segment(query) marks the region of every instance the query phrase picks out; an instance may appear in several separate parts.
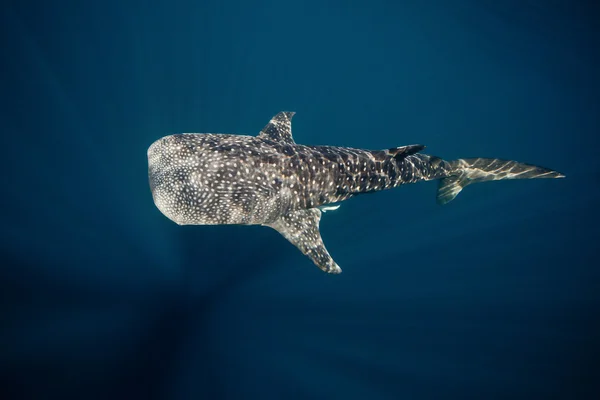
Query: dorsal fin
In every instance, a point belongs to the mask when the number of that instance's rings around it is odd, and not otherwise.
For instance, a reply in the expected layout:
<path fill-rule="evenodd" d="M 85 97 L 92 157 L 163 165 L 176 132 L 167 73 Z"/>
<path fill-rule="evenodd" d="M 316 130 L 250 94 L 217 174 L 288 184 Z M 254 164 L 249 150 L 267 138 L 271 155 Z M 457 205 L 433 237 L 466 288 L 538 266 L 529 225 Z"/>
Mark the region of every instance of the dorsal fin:
<path fill-rule="evenodd" d="M 269 122 L 261 131 L 258 136 L 258 137 L 291 144 L 295 143 L 292 136 L 291 127 L 291 121 L 295 112 L 287 112 L 280 112 L 273 117 Z"/>
<path fill-rule="evenodd" d="M 410 145 L 393 148 L 387 150 L 388 154 L 397 159 L 405 157 L 419 152 L 426 147 L 423 145 L 418 144 L 416 145 Z"/>

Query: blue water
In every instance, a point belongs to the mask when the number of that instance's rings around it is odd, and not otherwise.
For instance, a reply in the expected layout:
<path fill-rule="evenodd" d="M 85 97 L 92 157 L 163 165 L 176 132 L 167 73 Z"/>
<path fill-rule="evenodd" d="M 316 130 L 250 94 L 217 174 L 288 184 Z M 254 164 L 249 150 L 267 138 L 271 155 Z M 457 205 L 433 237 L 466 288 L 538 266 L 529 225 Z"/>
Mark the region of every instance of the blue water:
<path fill-rule="evenodd" d="M 598 361 L 600 354 L 600 275 L 597 258 L 600 188 L 600 99 L 598 9 L 589 2 L 511 0 L 407 2 L 157 1 L 111 1 L 8 1 L 0 14 L 2 46 L 1 79 L 2 178 L 0 371 L 4 398 L 285 399 L 424 399 L 591 398 L 600 392 Z M 415 143 L 427 144 L 427 152 L 448 159 L 480 156 L 513 159 L 558 169 L 568 179 L 500 182 L 470 186 L 446 207 L 435 205 L 435 183 L 423 183 L 350 200 L 321 219 L 322 232 L 327 248 L 345 272 L 338 276 L 326 276 L 275 231 L 255 226 L 179 227 L 155 209 L 148 187 L 146 149 L 156 139 L 175 132 L 256 133 L 280 110 L 296 111 L 293 129 L 297 143 L 337 145 L 377 149 Z"/>

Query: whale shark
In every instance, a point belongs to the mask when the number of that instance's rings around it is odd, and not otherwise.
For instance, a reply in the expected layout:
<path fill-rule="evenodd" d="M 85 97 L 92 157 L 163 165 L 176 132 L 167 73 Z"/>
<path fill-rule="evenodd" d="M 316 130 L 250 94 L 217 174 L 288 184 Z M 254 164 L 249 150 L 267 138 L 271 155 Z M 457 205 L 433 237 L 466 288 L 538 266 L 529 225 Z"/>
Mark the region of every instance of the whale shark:
<path fill-rule="evenodd" d="M 150 189 L 156 206 L 166 217 L 180 225 L 216 225 L 227 224 L 260 225 L 273 228 L 296 247 L 324 272 L 338 274 L 342 271 L 326 249 L 319 230 L 319 223 L 323 212 L 337 208 L 340 202 L 360 194 L 380 191 L 419 181 L 438 180 L 437 203 L 444 204 L 450 202 L 468 185 L 479 182 L 510 179 L 563 178 L 563 174 L 547 168 L 513 161 L 490 158 L 467 158 L 448 161 L 436 156 L 423 154 L 424 145 L 414 144 L 380 150 L 370 150 L 331 146 L 309 146 L 297 144 L 292 137 L 291 122 L 295 112 L 280 112 L 255 136 L 206 133 L 184 133 L 165 136 L 152 143 L 147 152 Z"/>

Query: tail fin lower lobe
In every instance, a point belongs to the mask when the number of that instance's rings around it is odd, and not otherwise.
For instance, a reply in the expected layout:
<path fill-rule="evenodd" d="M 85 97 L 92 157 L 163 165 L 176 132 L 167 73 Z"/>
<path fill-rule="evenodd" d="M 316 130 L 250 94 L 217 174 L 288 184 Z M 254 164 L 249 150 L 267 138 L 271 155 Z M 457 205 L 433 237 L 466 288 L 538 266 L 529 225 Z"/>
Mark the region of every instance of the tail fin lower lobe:
<path fill-rule="evenodd" d="M 544 167 L 521 163 L 514 161 L 486 158 L 472 158 L 468 159 L 460 159 L 449 162 L 452 167 L 449 176 L 442 178 L 439 182 L 437 194 L 437 200 L 438 204 L 445 204 L 454 199 L 463 188 L 472 183 L 508 179 L 565 178 L 565 176 L 558 172 Z"/>

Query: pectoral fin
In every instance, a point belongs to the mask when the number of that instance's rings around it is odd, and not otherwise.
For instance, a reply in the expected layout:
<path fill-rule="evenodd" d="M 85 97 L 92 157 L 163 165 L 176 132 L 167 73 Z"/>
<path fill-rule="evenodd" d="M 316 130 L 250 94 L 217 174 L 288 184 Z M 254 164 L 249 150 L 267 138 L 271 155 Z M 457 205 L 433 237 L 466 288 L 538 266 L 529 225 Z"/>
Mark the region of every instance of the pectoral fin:
<path fill-rule="evenodd" d="M 334 261 L 325 247 L 320 234 L 319 227 L 321 212 L 319 209 L 309 209 L 307 210 L 297 210 L 289 213 L 283 216 L 273 223 L 266 225 L 275 229 L 279 232 L 289 241 L 297 247 L 300 251 L 311 259 L 319 268 L 325 272 L 335 274 L 341 273 L 341 269 Z"/>

